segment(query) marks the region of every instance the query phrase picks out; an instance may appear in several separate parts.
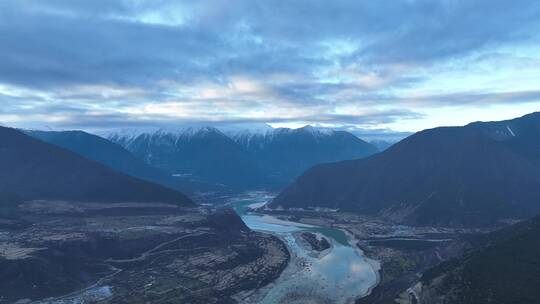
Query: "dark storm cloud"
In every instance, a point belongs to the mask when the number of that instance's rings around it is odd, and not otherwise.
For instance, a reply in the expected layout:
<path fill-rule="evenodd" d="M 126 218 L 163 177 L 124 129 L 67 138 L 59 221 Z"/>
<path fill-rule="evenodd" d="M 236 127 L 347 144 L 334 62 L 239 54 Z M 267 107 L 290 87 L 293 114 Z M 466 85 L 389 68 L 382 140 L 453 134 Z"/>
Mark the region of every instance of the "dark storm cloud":
<path fill-rule="evenodd" d="M 155 81 L 172 78 L 187 82 L 202 76 L 217 80 L 229 73 L 240 72 L 258 75 L 269 72 L 300 72 L 307 75 L 336 61 L 360 61 L 370 64 L 401 61 L 412 62 L 435 60 L 478 50 L 485 47 L 517 41 L 538 40 L 540 17 L 540 4 L 535 1 L 273 1 L 205 1 L 176 6 L 172 1 L 147 2 L 110 0 L 106 1 L 34 1 L 2 2 L 0 9 L 0 55 L 3 59 L 0 66 L 1 81 L 27 86 L 60 85 L 67 83 L 112 83 L 152 85 Z M 140 21 L 138 16 L 158 10 L 166 10 L 170 5 L 186 15 L 185 25 L 169 26 L 166 19 L 161 20 L 164 24 L 151 24 Z M 330 56 L 320 43 L 325 41 L 330 44 L 339 39 L 348 39 L 357 49 L 349 56 Z"/>
<path fill-rule="evenodd" d="M 96 18 L 81 19 L 74 17 L 63 17 L 44 15 L 19 16 L 5 12 L 0 18 L 0 36 L 4 38 L 0 50 L 0 55 L 3 59 L 0 64 L 1 81 L 25 86 L 40 87 L 62 86 L 68 84 L 106 83 L 151 85 L 159 79 L 175 78 L 181 80 L 200 75 L 203 71 L 195 62 L 181 59 L 195 57 L 199 60 L 212 61 L 213 52 L 209 49 L 218 44 L 214 39 L 203 33 L 194 33 L 179 29 L 160 26 L 150 26 L 120 21 Z"/>

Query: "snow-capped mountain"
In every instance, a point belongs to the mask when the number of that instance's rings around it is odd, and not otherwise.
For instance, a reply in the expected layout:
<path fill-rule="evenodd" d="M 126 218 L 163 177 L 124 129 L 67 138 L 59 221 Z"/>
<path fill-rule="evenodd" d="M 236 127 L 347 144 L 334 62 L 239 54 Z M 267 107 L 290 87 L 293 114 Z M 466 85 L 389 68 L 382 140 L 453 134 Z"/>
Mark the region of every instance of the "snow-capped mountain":
<path fill-rule="evenodd" d="M 275 129 L 267 125 L 258 125 L 256 127 L 234 126 L 209 127 L 205 126 L 148 128 L 142 129 L 127 129 L 105 134 L 106 138 L 121 145 L 138 157 L 152 165 L 168 171 L 172 175 L 186 177 L 202 181 L 246 188 L 257 186 L 284 185 L 312 166 L 322 163 L 361 158 L 378 152 L 374 146 L 345 131 L 337 131 L 309 126 L 297 129 L 279 128 Z"/>
<path fill-rule="evenodd" d="M 291 181 L 312 166 L 323 163 L 362 158 L 378 152 L 376 148 L 372 145 L 347 132 L 309 126 L 296 129 L 282 128 L 273 129 L 263 133 L 238 133 L 231 138 L 260 162 L 262 166 L 284 181 Z"/>
<path fill-rule="evenodd" d="M 146 140 L 160 145 L 169 146 L 178 146 L 189 142 L 193 139 L 201 138 L 214 135 L 221 135 L 220 131 L 211 127 L 205 127 L 199 128 L 189 127 L 177 129 L 166 128 L 160 127 L 161 128 L 149 129 L 123 129 L 118 132 L 109 133 L 105 135 L 106 138 L 123 146 L 129 149 L 132 145 L 136 145 Z M 153 154 L 149 153 L 145 158 L 151 158 Z"/>
<path fill-rule="evenodd" d="M 318 128 L 308 125 L 298 129 L 284 128 L 279 128 L 259 129 L 255 130 L 249 129 L 238 131 L 230 131 L 226 133 L 229 137 L 249 150 L 254 149 L 264 149 L 266 145 L 270 144 L 281 137 L 304 136 L 314 139 L 315 141 L 333 136 L 337 131 L 325 128 Z"/>
<path fill-rule="evenodd" d="M 138 157 L 144 160 L 149 164 L 167 171 L 173 176 L 226 185 L 232 187 L 248 187 L 257 185 L 265 182 L 265 176 L 258 166 L 243 149 L 216 127 L 204 127 L 164 128 L 137 130 L 122 130 L 117 133 L 109 133 L 106 138 L 121 145 Z"/>

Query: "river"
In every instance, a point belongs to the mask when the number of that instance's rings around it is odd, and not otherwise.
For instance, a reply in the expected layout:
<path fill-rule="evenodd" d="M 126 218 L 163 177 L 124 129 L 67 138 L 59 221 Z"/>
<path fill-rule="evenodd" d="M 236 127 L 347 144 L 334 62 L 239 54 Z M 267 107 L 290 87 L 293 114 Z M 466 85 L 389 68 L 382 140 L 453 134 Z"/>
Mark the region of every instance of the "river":
<path fill-rule="evenodd" d="M 340 304 L 353 303 L 355 299 L 367 295 L 371 289 L 377 284 L 379 264 L 375 261 L 369 259 L 355 246 L 350 236 L 338 229 L 319 227 L 288 221 L 283 221 L 271 216 L 251 213 L 247 212 L 249 206 L 260 206 L 265 198 L 250 198 L 234 201 L 233 207 L 248 227 L 258 231 L 272 233 L 284 240 L 291 254 L 291 259 L 288 265 L 277 280 L 257 292 L 241 300 L 245 303 L 261 303 L 265 304 L 284 303 L 335 303 Z M 319 253 L 311 250 L 300 244 L 297 237 L 299 231 L 307 231 L 323 235 L 330 241 L 331 248 Z"/>

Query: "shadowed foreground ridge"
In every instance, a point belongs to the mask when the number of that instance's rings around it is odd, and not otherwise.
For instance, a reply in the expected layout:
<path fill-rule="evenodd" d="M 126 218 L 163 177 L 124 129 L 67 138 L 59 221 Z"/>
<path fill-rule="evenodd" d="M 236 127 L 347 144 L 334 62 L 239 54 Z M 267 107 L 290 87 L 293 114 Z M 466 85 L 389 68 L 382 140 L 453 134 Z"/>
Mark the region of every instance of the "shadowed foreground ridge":
<path fill-rule="evenodd" d="M 485 238 L 486 246 L 463 257 L 446 262 L 424 274 L 421 281 L 415 288 L 422 303 L 440 304 L 445 303 L 455 303 L 470 304 L 477 303 L 516 304 L 537 303 L 540 296 L 540 279 L 538 275 L 540 271 L 540 216 L 527 221 L 493 233 Z"/>
<path fill-rule="evenodd" d="M 66 200 L 100 202 L 154 202 L 169 203 L 188 206 L 193 204 L 191 200 L 181 193 L 164 187 L 119 173 L 103 165 L 84 158 L 74 153 L 30 137 L 14 129 L 0 127 L 0 165 L 2 169 L 0 173 L 0 200 L 11 202 L 34 200 Z"/>

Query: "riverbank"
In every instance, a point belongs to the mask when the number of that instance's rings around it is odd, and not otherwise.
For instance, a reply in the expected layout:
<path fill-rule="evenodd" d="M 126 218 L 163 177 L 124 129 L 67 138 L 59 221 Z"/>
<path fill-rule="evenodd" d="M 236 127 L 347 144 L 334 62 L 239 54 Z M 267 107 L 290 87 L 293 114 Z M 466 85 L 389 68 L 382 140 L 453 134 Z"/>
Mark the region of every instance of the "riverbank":
<path fill-rule="evenodd" d="M 359 245 L 360 240 L 351 232 L 346 229 L 342 230 L 348 235 L 350 244 L 352 246 L 363 256 L 364 256 L 367 263 L 375 270 L 376 276 L 376 282 L 368 290 L 365 294 L 355 299 L 354 303 L 356 303 L 361 299 L 370 296 L 375 289 L 380 285 L 381 281 L 381 272 L 382 270 L 381 263 L 367 255 L 361 248 Z"/>
<path fill-rule="evenodd" d="M 466 250 L 458 240 L 464 235 L 488 232 L 490 230 L 441 227 L 417 227 L 401 225 L 380 219 L 349 212 L 329 211 L 322 212 L 315 210 L 275 210 L 263 209 L 264 213 L 286 221 L 293 221 L 308 225 L 338 229 L 346 233 L 352 245 L 360 250 L 371 267 L 378 269 L 377 274 L 377 282 L 364 296 L 357 298 L 356 304 L 373 304 L 392 303 L 405 290 L 414 284 L 418 279 L 420 274 L 427 269 L 453 257 L 458 256 Z"/>
<path fill-rule="evenodd" d="M 249 294 L 243 293 L 238 295 L 237 299 L 242 299 L 242 303 L 339 303 L 343 304 L 352 303 L 359 297 L 367 295 L 378 282 L 378 265 L 375 261 L 366 258 L 361 250 L 355 246 L 356 241 L 341 229 L 322 227 L 267 215 L 249 213 L 249 206 L 260 206 L 260 201 L 243 199 L 232 205 L 242 218 L 248 227 L 252 229 L 273 234 L 277 236 L 286 243 L 291 257 L 288 265 L 277 280 Z M 315 234 L 328 240 L 330 247 L 319 252 L 313 250 L 300 235 L 303 231 Z"/>
<path fill-rule="evenodd" d="M 21 220 L 31 224 L 17 229 L 0 229 L 0 269 L 12 269 L 0 275 L 0 303 L 30 302 L 55 303 L 94 303 L 99 301 L 110 303 L 163 303 L 167 302 L 186 303 L 235 303 L 231 297 L 240 291 L 257 289 L 278 278 L 288 263 L 289 252 L 284 243 L 274 236 L 264 233 L 251 231 L 237 215 L 230 210 L 170 207 L 165 215 L 161 209 L 153 210 L 145 205 L 130 204 L 112 208 L 90 204 L 78 206 L 79 210 L 75 212 L 70 208 L 60 209 L 68 203 L 41 201 L 33 203 L 32 208 L 25 209 L 26 205 L 21 205 Z M 12 273 L 17 273 L 17 279 L 13 279 Z"/>

